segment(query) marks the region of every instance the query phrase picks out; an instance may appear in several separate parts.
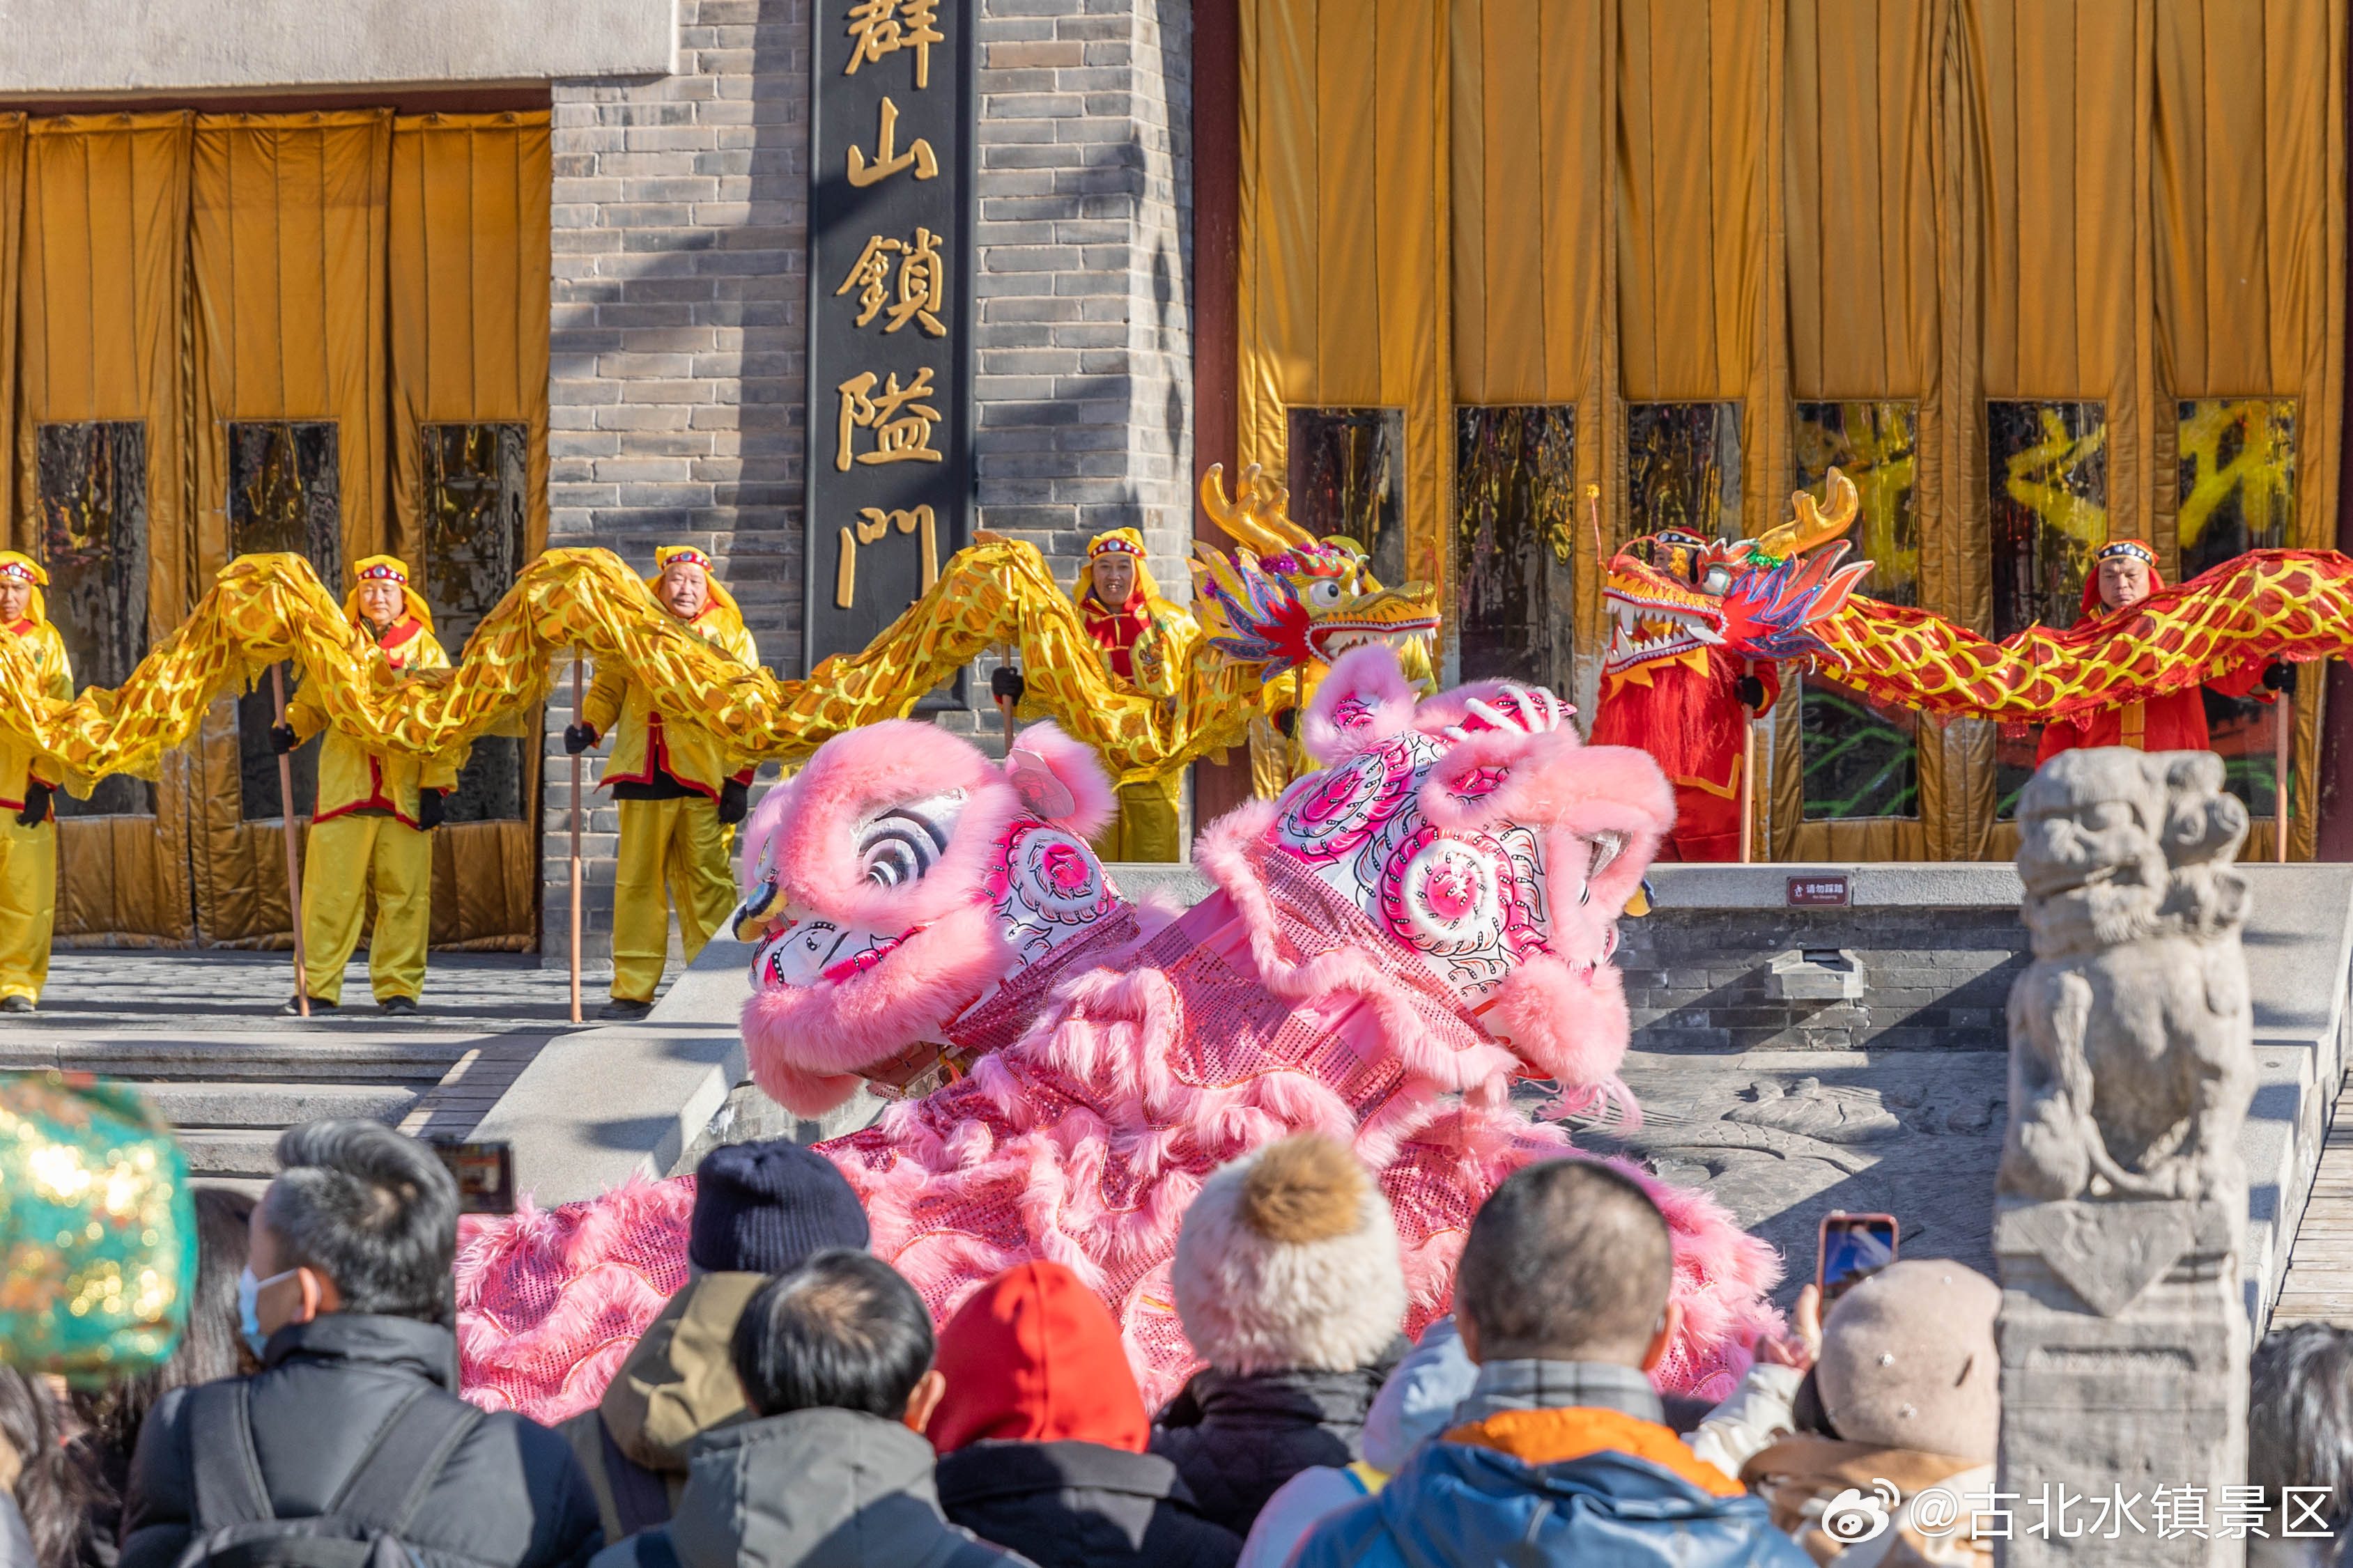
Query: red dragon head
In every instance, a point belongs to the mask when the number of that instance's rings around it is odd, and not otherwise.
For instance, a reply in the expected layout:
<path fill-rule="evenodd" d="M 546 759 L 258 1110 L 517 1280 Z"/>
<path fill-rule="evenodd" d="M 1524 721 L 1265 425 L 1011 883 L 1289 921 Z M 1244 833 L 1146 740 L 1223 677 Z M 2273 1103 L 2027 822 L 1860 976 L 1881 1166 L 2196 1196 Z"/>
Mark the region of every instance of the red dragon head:
<path fill-rule="evenodd" d="M 1755 540 L 1707 541 L 1674 530 L 1631 539 L 1608 563 L 1602 595 L 1613 626 L 1604 669 L 1620 671 L 1654 661 L 1683 658 L 1707 645 L 1748 658 L 1778 660 L 1807 657 L 1821 647 L 1810 628 L 1844 606 L 1857 582 L 1872 568 L 1868 562 L 1841 564 L 1849 546 L 1838 540 L 1856 516 L 1860 500 L 1852 483 L 1835 467 L 1827 473 L 1828 509 L 1802 490 L 1791 497 L 1796 518 Z"/>

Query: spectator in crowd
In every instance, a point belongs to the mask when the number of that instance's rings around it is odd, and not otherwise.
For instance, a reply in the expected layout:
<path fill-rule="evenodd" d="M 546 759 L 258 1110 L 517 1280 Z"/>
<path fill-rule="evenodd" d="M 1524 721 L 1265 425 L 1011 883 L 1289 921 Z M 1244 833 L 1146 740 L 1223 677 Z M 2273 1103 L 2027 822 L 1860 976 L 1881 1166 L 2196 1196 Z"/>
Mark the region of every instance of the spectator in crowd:
<path fill-rule="evenodd" d="M 2348 1560 L 2344 1552 L 2348 1527 L 2353 1525 L 2353 1331 L 2319 1323 L 2307 1323 L 2271 1333 L 2256 1347 L 2251 1361 L 2252 1393 L 2248 1426 L 2248 1483 L 2261 1488 L 2274 1512 L 2264 1536 L 2247 1540 L 2247 1568 L 2316 1568 Z M 2313 1503 L 2320 1523 L 2301 1504 L 2283 1509 L 2284 1488 L 2327 1489 Z M 2325 1530 L 2334 1539 L 2314 1539 L 2309 1533 Z M 2290 1527 L 2299 1530 L 2299 1539 L 2283 1533 Z"/>
<path fill-rule="evenodd" d="M 605 1540 L 614 1542 L 670 1519 L 687 1480 L 690 1446 L 698 1435 L 749 1417 L 729 1351 L 742 1307 L 770 1276 L 789 1271 L 818 1251 L 836 1247 L 863 1250 L 870 1241 L 868 1221 L 853 1191 L 831 1161 L 786 1141 L 721 1146 L 699 1164 L 688 1251 L 690 1282 L 670 1299 L 623 1363 L 597 1405 L 561 1426 L 596 1492 Z"/>
<path fill-rule="evenodd" d="M 1908 1568 L 1929 1564 L 1992 1568 L 1992 1541 L 1973 1536 L 1964 1506 L 1957 1534 L 1927 1536 L 1914 1523 L 1913 1506 L 1921 1491 L 1939 1487 L 1957 1500 L 1993 1489 L 1999 1426 L 2000 1359 L 1993 1337 L 2000 1289 L 1983 1275 L 1948 1259 L 1907 1259 L 1874 1274 L 1841 1296 L 1823 1323 L 1810 1376 L 1818 1400 L 1799 1396 L 1770 1415 L 1772 1401 L 1758 1391 L 1785 1385 L 1810 1347 L 1783 1347 L 1774 1358 L 1792 1364 L 1754 1371 L 1727 1407 L 1747 1404 L 1737 1425 L 1748 1436 L 1729 1446 L 1725 1458 L 1740 1459 L 1736 1473 L 1769 1504 L 1775 1523 L 1796 1538 L 1818 1563 Z M 1884 1536 L 1848 1547 L 1823 1529 L 1824 1505 L 1850 1487 L 1867 1496 L 1880 1478 L 1894 1484 L 1903 1499 Z M 1785 1435 L 1744 1456 L 1739 1448 L 1777 1429 Z M 1706 1426 L 1720 1439 L 1727 1423 L 1716 1415 Z"/>
<path fill-rule="evenodd" d="M 140 1429 L 152 1407 L 168 1391 L 259 1371 L 259 1363 L 240 1334 L 239 1280 L 246 1267 L 253 1198 L 228 1188 L 199 1187 L 192 1194 L 197 1228 L 196 1268 L 186 1328 L 167 1363 L 72 1396 L 91 1464 L 110 1495 L 92 1508 L 92 1532 L 106 1554 L 114 1551 L 120 1524 L 120 1500 L 126 1490 Z"/>
<path fill-rule="evenodd" d="M 1367 1414 L 1362 1435 L 1363 1459 L 1341 1468 L 1317 1466 L 1300 1471 L 1272 1495 L 1253 1522 L 1240 1560 L 1240 1568 L 1282 1568 L 1306 1532 L 1319 1521 L 1379 1490 L 1418 1447 L 1451 1426 L 1454 1407 L 1471 1394 L 1478 1370 L 1464 1352 L 1451 1315 L 1430 1323 L 1416 1347 L 1388 1376 Z"/>
<path fill-rule="evenodd" d="M 1314 1526 L 1292 1561 L 1301 1568 L 1418 1564 L 1676 1564 L 1680 1568 L 1810 1568 L 1807 1555 L 1773 1528 L 1763 1505 L 1715 1467 L 1697 1458 L 1661 1420 L 1662 1405 L 1646 1373 L 1661 1360 L 1681 1317 L 1669 1297 L 1673 1268 L 1668 1226 L 1634 1181 L 1598 1162 L 1565 1159 L 1523 1168 L 1501 1184 L 1475 1217 L 1456 1273 L 1457 1327 L 1479 1373 L 1450 1431 L 1417 1451 L 1381 1491 Z"/>
<path fill-rule="evenodd" d="M 706 1433 L 692 1445 L 690 1476 L 671 1521 L 606 1549 L 591 1568 L 992 1568 L 1026 1562 L 977 1541 L 944 1519 L 936 1498 L 934 1449 L 921 1435 L 940 1402 L 944 1381 L 933 1365 L 935 1342 L 927 1310 L 913 1288 L 888 1266 L 862 1252 L 834 1248 L 765 1283 L 744 1307 L 734 1330 L 730 1354 L 754 1418 Z"/>
<path fill-rule="evenodd" d="M 1242 1544 L 1234 1533 L 1202 1518 L 1171 1461 L 1147 1451 L 1149 1420 L 1109 1310 L 1067 1267 L 1034 1261 L 1002 1274 L 966 1301 L 941 1331 L 937 1363 L 946 1388 L 926 1430 L 940 1455 L 936 1484 L 949 1520 L 1047 1568 L 1229 1568 Z"/>
<path fill-rule="evenodd" d="M 455 1397 L 458 1360 L 450 1317 L 458 1201 L 452 1178 L 431 1150 L 374 1121 L 340 1119 L 290 1129 L 277 1143 L 280 1169 L 252 1215 L 248 1266 L 239 1282 L 241 1332 L 263 1369 L 248 1377 L 165 1393 L 149 1414 L 139 1439 L 124 1525 L 121 1568 L 167 1568 L 191 1542 L 233 1522 L 212 1512 L 225 1503 L 240 1517 L 297 1521 L 318 1517 L 330 1500 L 414 1494 L 417 1503 L 397 1533 L 418 1568 L 549 1568 L 579 1561 L 597 1543 L 596 1508 L 586 1480 L 561 1437 L 512 1413 L 485 1415 Z M 209 1477 L 245 1490 L 243 1499 L 196 1486 L 200 1450 Z M 224 1453 L 243 1461 L 233 1472 L 217 1468 Z"/>
<path fill-rule="evenodd" d="M 1151 1447 L 1174 1462 L 1206 1516 L 1239 1534 L 1246 1533 L 1269 1498 L 1293 1476 L 1313 1465 L 1341 1468 L 1359 1459 L 1365 1417 L 1389 1371 L 1409 1348 L 1399 1332 L 1407 1301 L 1398 1240 L 1388 1202 L 1351 1151 L 1327 1137 L 1307 1133 L 1274 1142 L 1212 1173 L 1184 1216 L 1173 1265 L 1173 1291 L 1182 1324 L 1196 1351 L 1208 1363 L 1160 1415 Z"/>
<path fill-rule="evenodd" d="M 71 1568 L 93 1558 L 89 1546 L 89 1511 L 104 1495 L 95 1478 L 66 1441 L 67 1413 L 40 1377 L 0 1365 L 0 1482 L 11 1495 L 34 1568 Z M 0 1542 L 0 1552 L 12 1550 Z"/>

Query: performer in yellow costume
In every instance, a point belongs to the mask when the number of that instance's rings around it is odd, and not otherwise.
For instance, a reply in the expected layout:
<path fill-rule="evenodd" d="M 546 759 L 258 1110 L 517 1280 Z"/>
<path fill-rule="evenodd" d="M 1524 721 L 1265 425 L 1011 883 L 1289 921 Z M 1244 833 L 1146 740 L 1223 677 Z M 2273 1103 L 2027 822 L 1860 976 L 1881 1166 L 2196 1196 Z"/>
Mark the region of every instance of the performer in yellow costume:
<path fill-rule="evenodd" d="M 580 754 L 619 721 L 619 731 L 602 778 L 616 798 L 620 826 L 613 935 L 614 977 L 603 1018 L 638 1019 L 649 1012 L 666 963 L 670 907 L 677 908 L 685 958 L 690 964 L 724 923 L 737 898 L 731 865 L 733 826 L 744 818 L 753 773 L 698 724 L 666 725 L 649 693 L 617 668 L 599 668 L 576 722 L 565 731 L 567 752 Z M 710 556 L 691 545 L 658 548 L 655 574 L 646 581 L 667 611 L 745 669 L 757 669 L 756 647 L 729 592 L 712 575 Z"/>
<path fill-rule="evenodd" d="M 282 754 L 324 729 L 316 806 L 307 842 L 301 900 L 307 988 L 313 1012 L 338 1007 L 345 967 L 361 934 L 370 874 L 374 879 L 376 911 L 368 960 L 371 989 L 383 1013 L 414 1015 L 424 982 L 429 934 L 432 858 L 429 834 L 443 820 L 444 795 L 456 784 L 456 769 L 448 761 L 372 752 L 331 726 L 307 684 L 287 706 L 286 723 L 272 731 L 273 745 Z M 433 635 L 429 608 L 413 588 L 404 562 L 380 554 L 360 561 L 344 614 L 371 636 L 378 656 L 395 674 L 448 668 L 449 659 Z"/>
<path fill-rule="evenodd" d="M 25 746 L 0 740 L 0 1012 L 26 1013 L 34 1011 L 47 973 L 54 921 L 56 888 L 56 829 L 51 798 L 62 773 L 50 760 Z M 0 632 L 35 645 L 36 679 L 43 695 L 63 700 L 75 695 L 68 654 L 58 632 L 47 620 L 43 590 L 47 584 L 46 570 L 25 554 L 0 551 Z"/>
<path fill-rule="evenodd" d="M 1124 528 L 1099 534 L 1091 542 L 1086 562 L 1072 594 L 1105 672 L 1151 697 L 1174 700 L 1198 628 L 1187 612 L 1161 596 L 1146 564 L 1145 544 L 1138 530 Z M 1178 824 L 1183 770 L 1175 769 L 1155 779 L 1119 785 L 1120 813 L 1094 841 L 1096 851 L 1107 860 L 1173 862 L 1183 858 Z"/>

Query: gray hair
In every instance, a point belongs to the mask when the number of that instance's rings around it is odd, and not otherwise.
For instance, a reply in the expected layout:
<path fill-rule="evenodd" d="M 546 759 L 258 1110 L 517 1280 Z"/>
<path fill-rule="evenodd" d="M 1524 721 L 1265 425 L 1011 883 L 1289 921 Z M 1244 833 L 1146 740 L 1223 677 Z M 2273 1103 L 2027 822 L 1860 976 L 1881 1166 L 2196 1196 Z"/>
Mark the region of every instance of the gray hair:
<path fill-rule="evenodd" d="M 283 1267 L 311 1267 L 333 1280 L 347 1312 L 404 1317 L 449 1325 L 454 1321 L 454 1264 L 459 1199 L 454 1181 L 431 1148 L 370 1120 L 318 1121 L 287 1130 L 276 1147 L 281 1169 L 262 1200 L 262 1222 L 280 1246 Z"/>

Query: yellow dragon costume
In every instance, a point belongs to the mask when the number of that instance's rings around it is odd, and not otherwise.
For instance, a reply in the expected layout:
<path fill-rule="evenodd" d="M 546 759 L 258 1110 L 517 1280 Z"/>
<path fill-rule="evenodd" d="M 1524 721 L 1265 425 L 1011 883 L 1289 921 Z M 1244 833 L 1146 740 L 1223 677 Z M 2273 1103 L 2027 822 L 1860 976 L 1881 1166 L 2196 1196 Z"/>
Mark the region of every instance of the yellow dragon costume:
<path fill-rule="evenodd" d="M 1092 541 L 1071 595 L 1105 674 L 1148 696 L 1170 701 L 1176 697 L 1184 661 L 1200 630 L 1187 613 L 1162 596 L 1146 563 L 1145 543 L 1138 529 L 1124 528 L 1099 534 Z M 1092 842 L 1097 853 L 1107 860 L 1169 862 L 1183 858 L 1179 830 L 1182 772 L 1171 770 L 1157 776 L 1120 784 L 1118 816 Z M 1097 563 L 1112 556 L 1132 561 L 1134 586 L 1123 604 L 1107 605 L 1097 594 Z"/>
<path fill-rule="evenodd" d="M 0 729 L 0 1010 L 26 1011 L 36 1005 L 46 982 L 54 921 L 57 873 L 57 832 L 50 794 L 62 778 L 34 737 Z M 13 551 L 0 552 L 0 574 L 24 585 L 28 595 L 25 615 L 0 628 L 9 681 L 30 699 L 67 701 L 75 695 L 69 662 L 61 637 L 46 617 L 47 572 L 28 556 Z"/>

